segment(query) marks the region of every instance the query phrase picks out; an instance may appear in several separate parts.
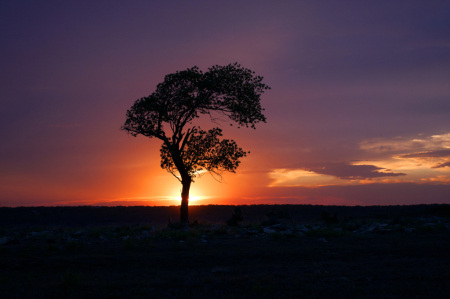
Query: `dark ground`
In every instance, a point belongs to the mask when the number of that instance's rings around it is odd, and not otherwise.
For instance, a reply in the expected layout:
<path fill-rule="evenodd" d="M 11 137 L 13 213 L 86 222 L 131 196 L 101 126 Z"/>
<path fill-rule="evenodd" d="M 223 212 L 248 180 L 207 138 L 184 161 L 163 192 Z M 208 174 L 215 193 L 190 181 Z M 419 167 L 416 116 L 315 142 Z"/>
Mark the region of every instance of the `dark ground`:
<path fill-rule="evenodd" d="M 241 206 L 245 221 L 237 228 L 229 228 L 222 224 L 230 217 L 234 207 L 226 206 L 194 206 L 190 208 L 191 218 L 199 218 L 201 226 L 187 230 L 169 230 L 165 228 L 170 217 L 177 219 L 179 207 L 116 207 L 0 208 L 0 238 L 9 241 L 0 247 L 0 298 L 450 298 L 450 229 L 446 227 L 450 220 L 450 205 L 393 206 L 385 207 L 355 207 L 283 205 L 279 206 Z M 272 208 L 289 212 L 291 219 L 281 220 L 292 229 L 292 233 L 263 233 L 261 223 Z M 339 214 L 338 223 L 325 224 L 320 217 L 323 210 Z M 361 229 L 375 223 L 384 223 L 391 229 L 368 232 Z M 306 226 L 311 229 L 303 234 L 297 229 Z"/>

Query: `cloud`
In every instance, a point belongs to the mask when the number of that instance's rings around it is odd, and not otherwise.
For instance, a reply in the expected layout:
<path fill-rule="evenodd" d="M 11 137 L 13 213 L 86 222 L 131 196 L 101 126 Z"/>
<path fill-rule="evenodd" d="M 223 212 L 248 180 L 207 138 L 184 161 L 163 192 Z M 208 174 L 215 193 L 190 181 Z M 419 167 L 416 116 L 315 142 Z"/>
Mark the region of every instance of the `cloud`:
<path fill-rule="evenodd" d="M 306 188 L 302 186 L 297 187 L 283 188 L 283 186 L 268 188 L 266 192 L 267 196 L 274 194 L 287 197 L 288 196 L 301 195 L 304 197 L 297 202 L 305 204 L 334 204 L 357 205 L 399 205 L 428 204 L 443 203 L 450 204 L 450 184 L 444 184 L 437 182 L 423 183 L 421 184 L 400 182 L 402 183 L 381 183 L 369 184 L 347 185 L 322 186 L 315 188 Z M 339 204 L 339 199 L 343 202 Z"/>
<path fill-rule="evenodd" d="M 371 162 L 375 165 L 380 166 L 392 165 L 389 168 L 413 171 L 422 170 L 426 168 L 431 169 L 442 168 L 450 166 L 450 133 L 445 134 L 433 135 L 424 138 L 419 134 L 420 138 L 406 138 L 402 137 L 390 138 L 380 138 L 364 141 L 360 143 L 360 148 L 370 154 L 375 154 L 377 158 L 377 162 Z"/>
<path fill-rule="evenodd" d="M 434 166 L 431 168 L 439 168 L 450 167 L 450 162 L 444 162 L 446 163 L 441 163 Z"/>
<path fill-rule="evenodd" d="M 421 152 L 417 153 L 405 154 L 399 156 L 402 158 L 434 158 L 449 157 L 450 155 L 450 149 L 446 149 L 444 150 L 440 150 Z"/>
<path fill-rule="evenodd" d="M 388 171 L 386 169 L 372 165 L 353 165 L 348 163 L 342 162 L 328 162 L 324 163 L 314 163 L 314 165 L 306 166 L 302 168 L 305 170 L 320 174 L 333 176 L 344 180 L 365 179 L 384 177 L 392 177 L 406 175 L 403 173 L 383 172 L 382 170 Z"/>
<path fill-rule="evenodd" d="M 400 155 L 394 158 L 401 159 L 409 159 L 415 161 L 426 164 L 432 168 L 443 168 L 450 165 L 450 149 L 445 149 L 439 150 L 420 152 Z"/>
<path fill-rule="evenodd" d="M 396 177 L 405 175 L 405 173 L 398 173 L 390 172 L 390 170 L 372 165 L 354 165 L 344 162 L 323 162 L 321 163 L 308 163 L 310 164 L 300 166 L 294 169 L 274 169 L 269 175 L 274 181 L 268 186 L 295 186 L 312 187 L 336 185 L 363 184 L 372 183 L 371 180 L 383 177 Z"/>
<path fill-rule="evenodd" d="M 381 153 L 390 153 L 406 152 L 431 151 L 439 151 L 443 148 L 450 148 L 450 133 L 446 133 L 448 134 L 434 135 L 423 138 L 405 138 L 400 136 L 393 138 L 378 138 L 364 141 L 360 143 L 360 148 L 368 152 Z"/>

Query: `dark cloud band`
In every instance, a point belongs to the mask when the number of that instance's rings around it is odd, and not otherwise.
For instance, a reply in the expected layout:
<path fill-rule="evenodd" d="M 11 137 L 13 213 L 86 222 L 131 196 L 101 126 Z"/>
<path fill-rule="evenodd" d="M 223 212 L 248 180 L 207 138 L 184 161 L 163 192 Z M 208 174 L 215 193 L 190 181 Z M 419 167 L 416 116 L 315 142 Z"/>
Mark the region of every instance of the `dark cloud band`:
<path fill-rule="evenodd" d="M 305 170 L 314 172 L 318 174 L 329 175 L 348 180 L 357 179 L 368 179 L 382 177 L 394 177 L 406 175 L 405 173 L 382 172 L 380 171 L 385 169 L 372 165 L 354 165 L 343 162 L 327 162 L 323 163 L 316 163 L 309 165 L 300 167 Z"/>

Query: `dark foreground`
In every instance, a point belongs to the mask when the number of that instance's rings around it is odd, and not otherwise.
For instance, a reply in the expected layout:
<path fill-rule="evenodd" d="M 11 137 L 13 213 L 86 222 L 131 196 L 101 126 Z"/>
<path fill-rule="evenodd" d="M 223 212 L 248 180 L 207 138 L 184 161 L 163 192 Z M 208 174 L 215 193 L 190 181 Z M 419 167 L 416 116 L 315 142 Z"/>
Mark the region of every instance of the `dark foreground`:
<path fill-rule="evenodd" d="M 197 227 L 182 229 L 169 229 L 149 223 L 99 224 L 88 226 L 59 225 L 54 222 L 33 224 L 30 218 L 26 228 L 19 222 L 1 223 L 0 241 L 7 242 L 0 246 L 0 298 L 450 298 L 450 218 L 446 214 L 449 206 L 422 206 L 421 213 L 408 206 L 403 212 L 397 207 L 391 216 L 387 209 L 381 214 L 347 215 L 327 223 L 319 214 L 307 220 L 279 219 L 279 224 L 271 225 L 261 222 L 243 222 L 240 227 L 233 228 L 223 225 L 200 221 Z M 32 213 L 33 208 L 22 208 L 21 213 L 50 218 L 41 210 Z M 273 208 L 289 211 L 289 206 L 277 206 Z M 274 207 L 264 206 L 267 213 Z M 0 208 L 0 216 L 8 209 Z M 327 211 L 333 207 L 320 207 Z"/>

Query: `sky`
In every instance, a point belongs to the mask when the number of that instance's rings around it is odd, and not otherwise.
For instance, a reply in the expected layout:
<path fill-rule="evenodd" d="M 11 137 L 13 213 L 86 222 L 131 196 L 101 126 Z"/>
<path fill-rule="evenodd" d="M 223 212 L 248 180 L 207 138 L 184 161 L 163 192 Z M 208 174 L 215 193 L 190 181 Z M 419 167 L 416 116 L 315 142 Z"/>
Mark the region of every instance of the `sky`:
<path fill-rule="evenodd" d="M 112 205 L 180 205 L 181 184 L 171 174 L 160 168 L 159 152 L 161 141 L 140 136 L 135 138 L 120 129 L 126 118 L 126 112 L 137 99 L 150 95 L 167 74 L 197 66 L 204 71 L 214 65 L 226 65 L 236 62 L 260 75 L 271 89 L 260 97 L 268 123 L 256 124 L 256 130 L 222 124 L 224 138 L 232 139 L 249 154 L 234 173 L 226 173 L 221 184 L 206 173 L 191 186 L 190 204 L 317 204 L 340 205 L 394 205 L 450 203 L 450 1 L 125 1 L 17 1 L 2 0 L 0 7 L 0 206 Z"/>

